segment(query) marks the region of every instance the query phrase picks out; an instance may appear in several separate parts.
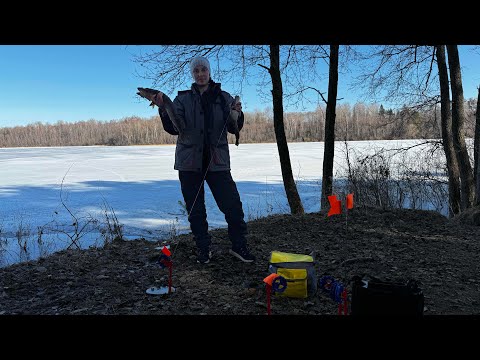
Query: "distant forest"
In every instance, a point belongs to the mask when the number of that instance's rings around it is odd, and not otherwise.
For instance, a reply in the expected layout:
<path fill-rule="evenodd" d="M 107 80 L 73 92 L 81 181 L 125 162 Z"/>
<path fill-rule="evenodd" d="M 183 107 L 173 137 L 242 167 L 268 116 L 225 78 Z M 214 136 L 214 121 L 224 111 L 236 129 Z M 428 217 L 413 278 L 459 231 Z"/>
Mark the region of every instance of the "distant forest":
<path fill-rule="evenodd" d="M 33 123 L 29 125 L 5 128 L 0 128 L 0 147 L 31 147 L 103 145 L 110 146 L 175 144 L 177 138 L 165 132 L 158 115 L 150 118 L 129 117 L 120 120 L 100 121 L 94 119 L 72 123 L 60 121 L 54 124 Z M 382 105 L 358 103 L 353 106 L 346 104 L 337 106 L 335 131 L 337 140 L 379 140 L 412 139 L 441 138 L 440 115 L 440 105 L 435 108 L 414 110 L 406 106 L 399 110 L 385 109 Z M 319 107 L 313 112 L 293 112 L 285 113 L 284 123 L 287 142 L 300 142 L 323 141 L 325 128 L 325 107 Z M 245 124 L 240 136 L 240 143 L 263 143 L 276 142 L 273 121 L 273 114 L 270 108 L 265 111 L 245 112 Z M 475 121 L 476 99 L 468 99 L 465 104 L 466 115 L 465 130 L 465 137 L 474 137 Z M 234 144 L 235 138 L 229 133 L 229 141 Z"/>

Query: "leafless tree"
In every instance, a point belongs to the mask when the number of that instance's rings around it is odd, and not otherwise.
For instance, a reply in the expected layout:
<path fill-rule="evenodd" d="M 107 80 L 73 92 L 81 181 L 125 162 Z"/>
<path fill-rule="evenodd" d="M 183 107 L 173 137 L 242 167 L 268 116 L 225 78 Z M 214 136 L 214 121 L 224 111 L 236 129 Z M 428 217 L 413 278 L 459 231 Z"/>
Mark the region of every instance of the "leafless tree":
<path fill-rule="evenodd" d="M 407 104 L 412 108 L 416 109 L 434 106 L 438 101 L 438 87 L 437 74 L 433 70 L 435 58 L 434 53 L 435 49 L 431 46 L 409 45 L 380 45 L 369 47 L 362 53 L 361 61 L 365 63 L 364 73 L 357 77 L 352 86 L 363 89 L 366 96 L 373 101 L 387 101 L 399 108 Z"/>
<path fill-rule="evenodd" d="M 417 109 L 435 106 L 438 101 L 438 85 L 443 86 L 448 79 L 444 78 L 437 82 L 433 80 L 438 76 L 445 76 L 444 68 L 440 65 L 438 73 L 433 72 L 433 67 L 436 60 L 435 55 L 440 47 L 411 45 L 375 46 L 366 58 L 371 59 L 376 57 L 377 61 L 372 71 L 359 77 L 359 81 L 367 84 L 367 89 L 373 97 L 381 90 L 385 91 L 385 97 L 391 101 L 401 99 L 406 103 L 412 104 Z M 448 45 L 447 48 L 453 101 L 452 106 L 451 130 L 454 152 L 458 165 L 460 180 L 460 205 L 462 210 L 471 206 L 473 199 L 473 177 L 464 138 L 464 103 L 458 50 L 456 45 Z M 450 162 L 447 166 L 449 173 L 449 179 L 455 179 L 456 175 L 449 142 L 444 142 L 445 152 Z M 442 121 L 448 122 L 445 111 L 450 112 L 449 102 L 445 96 L 448 89 L 439 90 L 443 93 L 442 106 Z M 456 211 L 456 189 L 451 198 L 452 213 Z M 448 185 L 454 187 L 459 186 L 455 183 Z M 442 134 L 443 139 L 449 134 Z M 445 123 L 442 127 L 445 133 Z M 409 122 L 414 118 L 408 117 Z"/>
<path fill-rule="evenodd" d="M 469 208 L 473 205 L 474 197 L 474 186 L 473 173 L 468 154 L 465 141 L 464 129 L 465 117 L 463 89 L 461 71 L 457 45 L 447 45 L 448 59 L 450 74 L 452 97 L 452 124 L 453 144 L 459 167 L 460 174 L 461 204 L 462 210 Z"/>
<path fill-rule="evenodd" d="M 133 116 L 117 120 L 103 121 L 91 120 L 68 123 L 52 124 L 37 123 L 9 128 L 0 128 L 0 147 L 69 146 L 89 146 L 94 145 L 117 146 L 171 144 L 175 144 L 176 137 L 164 132 L 158 116 L 143 118 Z M 349 140 L 433 139 L 441 137 L 440 122 L 440 112 L 435 108 L 412 110 L 408 106 L 399 110 L 386 108 L 378 104 L 357 103 L 352 105 L 345 103 L 336 105 L 335 137 Z M 288 142 L 317 141 L 324 141 L 326 107 L 321 105 L 313 111 L 303 112 L 284 112 L 285 134 Z M 242 143 L 261 143 L 276 142 L 275 137 L 272 108 L 268 107 L 263 110 L 256 109 L 252 112 L 245 111 L 245 124 L 242 130 Z M 477 98 L 466 100 L 467 112 L 467 123 L 472 125 L 465 128 L 465 136 L 473 139 L 475 128 L 475 112 L 477 105 Z M 58 126 L 68 130 L 68 135 L 60 137 Z M 232 145 L 235 141 L 235 136 L 229 133 L 229 141 Z M 416 119 L 407 123 L 404 118 Z"/>
<path fill-rule="evenodd" d="M 474 148 L 474 172 L 476 188 L 476 198 L 475 203 L 477 206 L 480 205 L 480 85 L 478 88 L 478 94 L 476 112 L 476 123 L 475 127 Z"/>
<path fill-rule="evenodd" d="M 446 62 L 445 49 L 445 45 L 437 45 L 436 48 L 437 64 L 439 76 L 441 103 L 441 121 L 443 148 L 445 153 L 448 176 L 449 198 L 449 212 L 450 216 L 454 216 L 460 212 L 460 177 L 457 159 L 453 144 L 451 107 L 449 85 L 448 72 Z"/>
<path fill-rule="evenodd" d="M 282 81 L 280 71 L 280 45 L 270 45 L 270 67 L 261 66 L 268 70 L 272 80 L 272 94 L 273 102 L 274 124 L 277 146 L 279 154 L 283 181 L 288 201 L 292 214 L 304 214 L 304 209 L 293 177 L 288 146 L 285 134 L 283 116 L 283 96 Z"/>
<path fill-rule="evenodd" d="M 328 202 L 328 196 L 332 194 L 333 170 L 335 135 L 336 106 L 338 83 L 338 69 L 339 45 L 330 45 L 330 52 L 328 94 L 326 113 L 325 130 L 324 155 L 323 164 L 322 191 L 322 207 L 327 206 Z"/>

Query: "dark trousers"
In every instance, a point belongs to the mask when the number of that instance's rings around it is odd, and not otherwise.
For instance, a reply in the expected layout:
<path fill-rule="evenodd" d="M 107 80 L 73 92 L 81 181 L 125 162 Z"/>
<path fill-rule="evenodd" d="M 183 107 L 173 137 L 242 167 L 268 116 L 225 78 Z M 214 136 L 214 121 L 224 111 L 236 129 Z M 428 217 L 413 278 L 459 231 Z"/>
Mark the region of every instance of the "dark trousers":
<path fill-rule="evenodd" d="M 235 183 L 232 178 L 230 171 L 222 171 L 214 172 L 208 171 L 205 179 L 210 189 L 219 208 L 225 215 L 225 219 L 228 225 L 228 231 L 229 237 L 234 246 L 243 246 L 246 242 L 247 226 L 244 220 L 244 213 L 242 207 L 242 203 Z M 206 209 L 205 204 L 205 195 L 203 182 L 204 172 L 179 171 L 179 176 L 182 192 L 188 213 L 190 214 L 188 218 L 193 235 L 194 235 L 197 247 L 202 248 L 207 248 L 210 244 L 211 238 L 208 232 L 208 226 Z"/>

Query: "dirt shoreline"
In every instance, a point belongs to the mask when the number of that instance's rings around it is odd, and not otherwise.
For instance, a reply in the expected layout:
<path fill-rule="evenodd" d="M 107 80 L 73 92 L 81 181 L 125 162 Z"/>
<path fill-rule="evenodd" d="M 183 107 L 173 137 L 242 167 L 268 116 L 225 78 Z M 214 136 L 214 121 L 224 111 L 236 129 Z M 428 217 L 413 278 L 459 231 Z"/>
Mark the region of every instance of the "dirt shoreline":
<path fill-rule="evenodd" d="M 480 242 L 480 227 L 448 219 L 433 211 L 409 210 L 384 210 L 371 208 L 350 210 L 347 224 L 343 215 L 327 217 L 325 212 L 313 213 L 301 216 L 275 215 L 249 222 L 248 242 L 258 261 L 252 264 L 243 263 L 229 254 L 230 243 L 225 229 L 212 230 L 214 257 L 210 264 L 200 265 L 195 262 L 195 249 L 191 235 L 182 235 L 170 242 L 173 253 L 173 285 L 177 290 L 170 295 L 153 296 L 146 293 L 147 288 L 168 285 L 168 271 L 160 267 L 158 261 L 160 243 L 142 240 L 116 241 L 100 249 L 76 250 L 65 250 L 41 259 L 0 269 L 0 315 L 266 315 L 266 296 L 263 280 L 268 274 L 267 270 L 270 252 L 274 250 L 303 254 L 315 253 L 316 276 L 330 275 L 348 287 L 353 276 L 367 274 L 384 280 L 399 281 L 412 278 L 418 280 L 425 297 L 424 315 L 480 315 Z M 272 315 L 337 315 L 337 305 L 319 290 L 315 295 L 306 299 L 275 297 L 272 301 Z"/>

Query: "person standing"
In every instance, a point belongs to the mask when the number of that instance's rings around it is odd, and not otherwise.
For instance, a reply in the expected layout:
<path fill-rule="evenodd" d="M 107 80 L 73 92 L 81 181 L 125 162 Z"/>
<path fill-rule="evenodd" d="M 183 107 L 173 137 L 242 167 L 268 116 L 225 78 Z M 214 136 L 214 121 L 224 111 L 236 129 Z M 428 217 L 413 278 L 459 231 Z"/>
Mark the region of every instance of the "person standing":
<path fill-rule="evenodd" d="M 197 263 L 209 264 L 212 254 L 210 250 L 211 236 L 208 231 L 208 226 L 205 202 L 204 182 L 206 181 L 220 210 L 224 213 L 228 228 L 228 233 L 232 246 L 229 253 L 247 264 L 255 260 L 247 245 L 247 225 L 244 219 L 242 204 L 236 185 L 231 174 L 229 148 L 226 131 L 236 135 L 244 126 L 244 118 L 241 102 L 237 102 L 229 93 L 221 89 L 221 84 L 214 82 L 211 78 L 210 64 L 207 58 L 199 56 L 190 60 L 190 71 L 194 81 L 189 90 L 179 91 L 173 102 L 176 117 L 181 121 L 172 121 L 165 107 L 162 96 L 154 95 L 151 100 L 159 107 L 159 114 L 165 131 L 173 135 L 178 135 L 176 146 L 174 169 L 178 170 L 182 193 L 188 214 L 188 218 L 197 248 Z M 185 123 L 185 129 L 177 129 L 174 124 Z"/>

